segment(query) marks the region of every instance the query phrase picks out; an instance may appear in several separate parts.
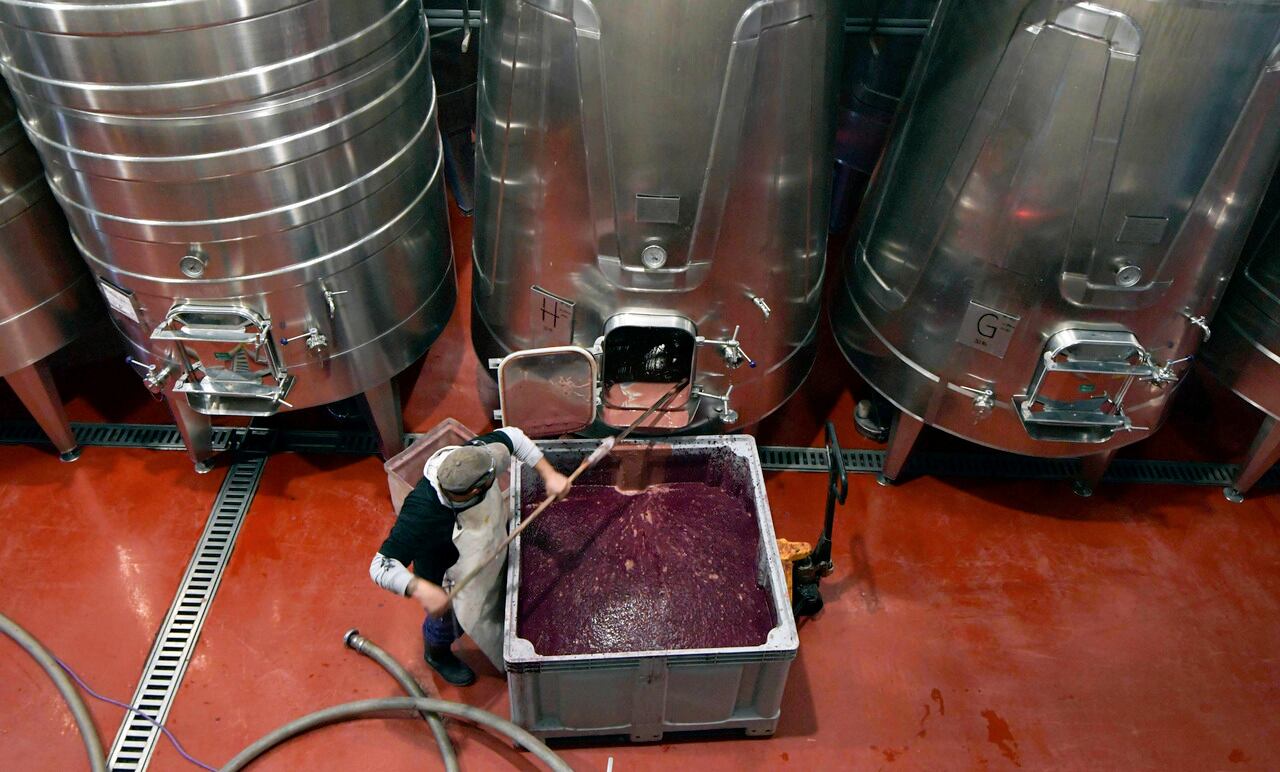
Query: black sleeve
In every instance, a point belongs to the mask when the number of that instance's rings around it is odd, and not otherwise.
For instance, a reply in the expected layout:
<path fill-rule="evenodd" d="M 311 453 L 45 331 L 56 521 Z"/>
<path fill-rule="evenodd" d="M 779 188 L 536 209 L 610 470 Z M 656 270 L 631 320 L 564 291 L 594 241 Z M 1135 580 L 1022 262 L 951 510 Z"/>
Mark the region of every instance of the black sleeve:
<path fill-rule="evenodd" d="M 455 517 L 452 511 L 440 503 L 430 483 L 424 478 L 406 498 L 396 521 L 379 550 L 380 554 L 398 561 L 407 566 L 411 564 L 415 575 L 437 584 L 442 582 L 444 574 L 457 560 L 458 554 L 452 540 Z"/>

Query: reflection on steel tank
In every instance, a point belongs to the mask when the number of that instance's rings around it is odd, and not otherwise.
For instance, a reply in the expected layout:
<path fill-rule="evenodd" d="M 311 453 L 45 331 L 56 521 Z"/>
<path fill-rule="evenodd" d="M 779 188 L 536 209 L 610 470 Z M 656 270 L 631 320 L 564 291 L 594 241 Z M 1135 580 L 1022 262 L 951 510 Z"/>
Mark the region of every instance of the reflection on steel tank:
<path fill-rule="evenodd" d="M 1280 176 L 1276 176 L 1252 231 L 1242 259 L 1221 310 L 1214 321 L 1212 338 L 1204 349 L 1204 360 L 1209 370 L 1239 396 L 1267 415 L 1237 476 L 1225 492 L 1228 499 L 1238 502 L 1280 459 Z"/>
<path fill-rule="evenodd" d="M 235 3 L 126 1 L 104 5 L 0 0 L 0 36 L 4 70 L 31 138 L 44 159 L 49 179 L 146 385 L 167 399 L 198 469 L 207 469 L 212 452 L 209 416 L 263 416 L 362 395 L 386 455 L 402 445 L 399 400 L 390 379 L 424 353 L 449 319 L 456 293 L 445 207 L 426 30 L 419 0 L 247 0 Z"/>
<path fill-rule="evenodd" d="M 47 186 L 38 154 L 27 140 L 7 90 L 0 86 L 0 377 L 4 377 L 66 462 L 76 459 L 80 452 L 45 359 L 73 340 L 103 312 L 83 262 L 76 253 L 65 220 Z"/>
<path fill-rule="evenodd" d="M 1149 436 L 1163 421 L 1172 394 L 1204 338 L 1276 161 L 1280 121 L 1280 1 L 1191 3 L 1129 0 L 1081 3 L 1018 0 L 949 0 L 940 8 L 909 87 L 906 103 L 846 254 L 845 277 L 831 312 L 838 343 L 857 371 L 897 408 L 884 479 L 897 478 L 923 423 L 998 449 L 1039 456 L 1086 457 L 1078 491 L 1088 493 L 1117 448 Z"/>
<path fill-rule="evenodd" d="M 835 171 L 830 230 L 841 233 L 850 225 L 884 147 L 923 40 L 938 5 L 938 0 L 862 0 L 853 4 L 845 28 L 848 39 L 846 58 L 846 76 L 841 95 L 835 146 Z"/>
<path fill-rule="evenodd" d="M 593 424 L 600 432 L 628 425 L 661 395 L 688 381 L 651 424 L 662 431 L 737 428 L 759 421 L 796 391 L 812 365 L 824 264 L 842 17 L 835 0 L 730 0 L 702 3 L 654 0 L 639 14 L 628 0 L 486 0 L 479 82 L 473 338 L 483 362 L 504 359 L 498 374 L 503 420 L 552 435 Z"/>

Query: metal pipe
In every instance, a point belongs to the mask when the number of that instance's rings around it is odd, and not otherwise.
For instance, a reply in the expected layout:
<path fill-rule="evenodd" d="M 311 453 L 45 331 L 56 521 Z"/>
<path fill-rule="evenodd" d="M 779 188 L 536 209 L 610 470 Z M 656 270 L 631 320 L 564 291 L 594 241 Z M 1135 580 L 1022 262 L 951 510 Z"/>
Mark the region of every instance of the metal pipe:
<path fill-rule="evenodd" d="M 344 645 L 372 660 L 384 669 L 411 697 L 420 698 L 428 696 L 423 688 L 403 665 L 381 648 L 352 628 L 343 637 Z M 459 772 L 457 757 L 443 721 L 438 714 L 422 710 L 420 714 L 427 722 L 439 748 L 446 772 Z"/>
<path fill-rule="evenodd" d="M 69 708 L 86 750 L 92 772 L 107 772 L 105 756 L 96 725 L 87 707 L 72 682 L 59 666 L 51 653 L 33 636 L 10 618 L 0 612 L 0 631 L 11 639 L 39 664 L 52 681 Z"/>
<path fill-rule="evenodd" d="M 240 772 L 260 756 L 283 742 L 323 726 L 372 716 L 401 717 L 408 711 L 426 711 L 454 716 L 480 725 L 504 735 L 535 756 L 554 772 L 573 772 L 572 768 L 535 736 L 513 723 L 477 707 L 430 698 L 403 698 L 372 699 L 350 702 L 323 709 L 294 720 L 274 730 L 243 750 L 222 768 L 222 772 Z"/>

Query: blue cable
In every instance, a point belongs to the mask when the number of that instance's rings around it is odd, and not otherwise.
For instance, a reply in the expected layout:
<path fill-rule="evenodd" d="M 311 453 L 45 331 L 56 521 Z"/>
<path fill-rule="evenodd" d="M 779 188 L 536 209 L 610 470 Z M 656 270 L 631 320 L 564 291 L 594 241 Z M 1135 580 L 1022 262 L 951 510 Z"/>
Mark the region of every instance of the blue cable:
<path fill-rule="evenodd" d="M 101 701 L 132 712 L 151 724 L 161 731 L 173 745 L 176 751 L 190 763 L 210 772 L 219 772 L 215 768 L 196 759 L 188 754 L 172 732 L 153 718 L 134 706 L 99 694 L 86 684 L 84 680 L 74 672 L 68 664 L 54 655 L 55 661 L 78 685 L 82 689 L 91 696 Z"/>

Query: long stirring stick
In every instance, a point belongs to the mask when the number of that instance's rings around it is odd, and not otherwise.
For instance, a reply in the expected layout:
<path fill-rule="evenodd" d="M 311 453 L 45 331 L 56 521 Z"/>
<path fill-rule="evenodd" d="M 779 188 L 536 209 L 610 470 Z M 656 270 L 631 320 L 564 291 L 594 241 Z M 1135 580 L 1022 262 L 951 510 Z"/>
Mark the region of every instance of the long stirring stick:
<path fill-rule="evenodd" d="M 615 445 L 627 436 L 651 415 L 671 401 L 687 384 L 688 384 L 688 380 L 680 382 L 651 406 L 619 435 L 615 437 L 606 438 L 596 450 L 581 462 L 568 479 L 570 485 L 584 472 L 607 456 Z M 451 600 L 490 563 L 504 553 L 509 544 L 553 503 L 555 497 L 549 496 L 528 517 L 523 519 L 519 526 L 514 530 L 482 561 L 448 591 Z"/>

